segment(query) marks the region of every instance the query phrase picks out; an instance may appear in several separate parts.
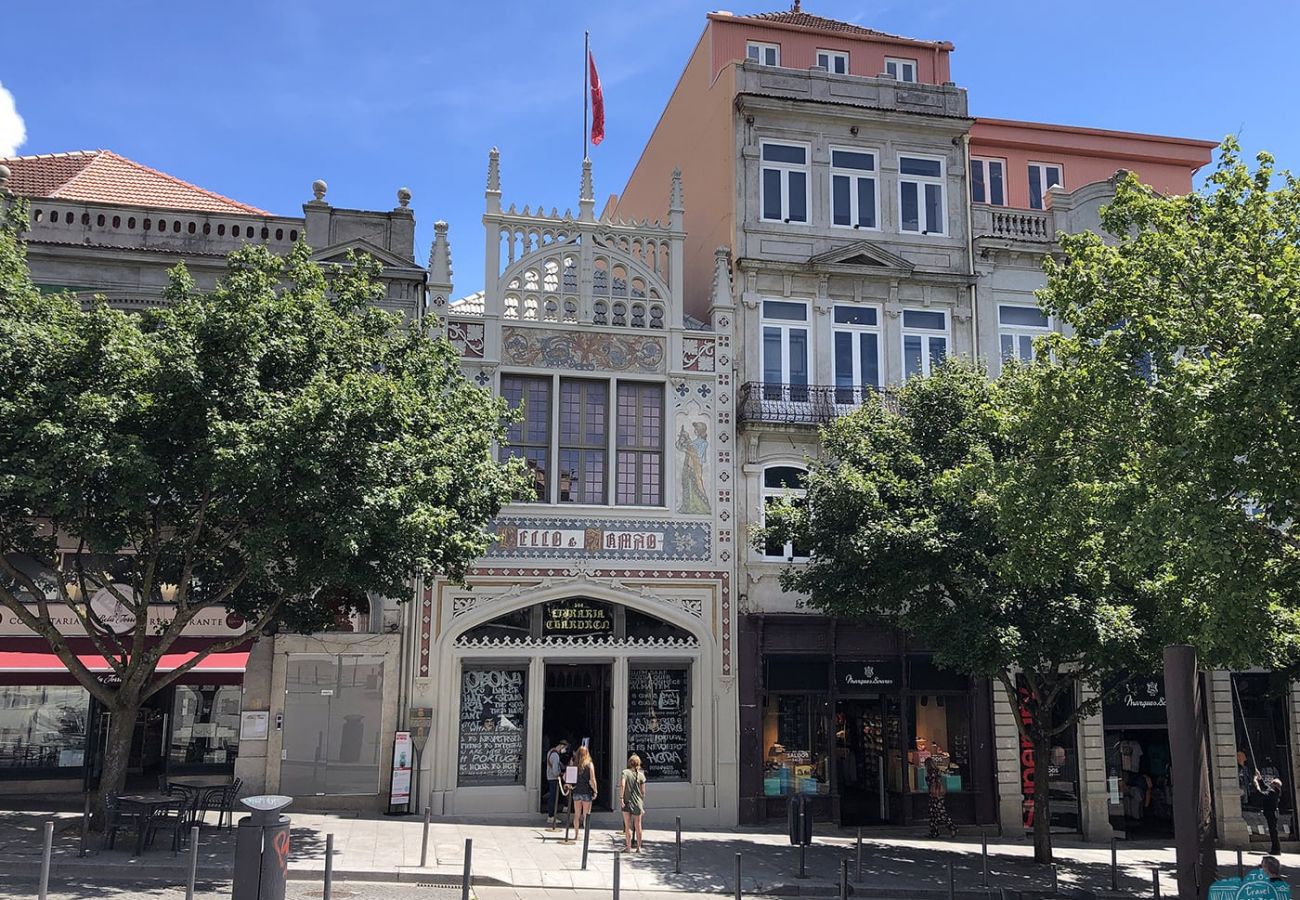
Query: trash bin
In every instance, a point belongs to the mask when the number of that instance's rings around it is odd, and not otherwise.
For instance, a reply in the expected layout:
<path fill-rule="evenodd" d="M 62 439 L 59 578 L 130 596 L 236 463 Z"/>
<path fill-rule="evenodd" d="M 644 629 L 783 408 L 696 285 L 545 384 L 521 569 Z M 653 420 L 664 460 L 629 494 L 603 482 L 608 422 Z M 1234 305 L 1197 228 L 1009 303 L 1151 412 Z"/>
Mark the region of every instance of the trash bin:
<path fill-rule="evenodd" d="M 250 815 L 239 821 L 236 837 L 234 875 L 232 885 L 232 900 L 285 900 L 287 868 L 290 847 L 290 817 L 279 812 L 293 801 L 291 797 L 279 795 L 264 795 L 245 798 L 239 801 L 249 809 Z"/>

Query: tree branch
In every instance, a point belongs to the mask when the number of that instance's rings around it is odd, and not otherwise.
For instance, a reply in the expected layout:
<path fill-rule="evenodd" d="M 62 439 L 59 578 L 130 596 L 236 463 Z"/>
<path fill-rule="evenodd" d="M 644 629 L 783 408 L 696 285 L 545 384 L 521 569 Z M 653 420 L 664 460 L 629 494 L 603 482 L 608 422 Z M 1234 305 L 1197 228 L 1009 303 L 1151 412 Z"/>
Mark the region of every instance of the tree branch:
<path fill-rule="evenodd" d="M 223 652 L 258 637 L 266 626 L 275 618 L 283 604 L 283 597 L 278 597 L 267 609 L 257 621 L 241 635 L 211 644 L 195 653 L 194 657 L 170 672 L 165 673 L 142 692 L 142 700 L 163 689 L 194 668 L 204 659 L 214 653 Z"/>

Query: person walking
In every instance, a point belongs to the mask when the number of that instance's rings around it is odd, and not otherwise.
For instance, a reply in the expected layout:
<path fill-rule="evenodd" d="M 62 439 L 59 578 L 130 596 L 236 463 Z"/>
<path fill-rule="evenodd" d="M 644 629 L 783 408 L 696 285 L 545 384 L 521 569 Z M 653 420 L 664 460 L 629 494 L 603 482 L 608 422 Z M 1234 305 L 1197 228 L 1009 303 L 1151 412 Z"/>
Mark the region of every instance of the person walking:
<path fill-rule="evenodd" d="M 577 780 L 572 789 L 574 811 L 573 816 L 575 835 L 581 834 L 581 829 L 585 824 L 591 812 L 592 805 L 598 793 L 594 764 L 587 747 L 579 746 L 574 755 L 574 764 L 577 769 Z"/>
<path fill-rule="evenodd" d="M 1257 770 L 1254 777 L 1254 784 L 1257 791 L 1260 795 L 1262 811 L 1267 823 L 1270 842 L 1270 854 L 1276 856 L 1281 854 L 1277 815 L 1278 808 L 1281 797 L 1282 783 L 1280 779 L 1275 777 L 1266 782 L 1261 773 Z"/>
<path fill-rule="evenodd" d="M 925 760 L 925 770 L 929 799 L 929 834 L 932 839 L 938 837 L 943 830 L 947 830 L 952 838 L 957 835 L 957 828 L 952 821 L 946 808 L 946 786 L 939 756 L 932 755 Z"/>
<path fill-rule="evenodd" d="M 629 756 L 627 768 L 622 772 L 619 788 L 619 799 L 624 821 L 625 852 L 631 852 L 633 848 L 633 840 L 635 836 L 636 852 L 641 852 L 643 847 L 642 820 L 644 809 L 646 779 L 639 756 L 634 753 Z"/>
<path fill-rule="evenodd" d="M 568 745 L 567 740 L 561 739 L 547 753 L 546 775 L 548 786 L 548 797 L 547 801 L 548 819 L 548 826 L 550 830 L 556 830 L 556 825 L 558 802 L 564 770 L 563 757 L 567 753 Z"/>

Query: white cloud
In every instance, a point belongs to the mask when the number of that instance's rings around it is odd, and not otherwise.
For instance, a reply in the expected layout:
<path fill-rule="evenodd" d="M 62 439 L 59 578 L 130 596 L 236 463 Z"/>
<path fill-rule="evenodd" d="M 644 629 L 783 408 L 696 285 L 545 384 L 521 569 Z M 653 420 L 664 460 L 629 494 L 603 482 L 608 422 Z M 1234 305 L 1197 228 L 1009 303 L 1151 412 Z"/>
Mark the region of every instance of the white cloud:
<path fill-rule="evenodd" d="M 24 120 L 17 110 L 13 95 L 0 82 L 0 157 L 11 156 L 15 155 L 18 149 L 26 140 L 26 132 Z"/>

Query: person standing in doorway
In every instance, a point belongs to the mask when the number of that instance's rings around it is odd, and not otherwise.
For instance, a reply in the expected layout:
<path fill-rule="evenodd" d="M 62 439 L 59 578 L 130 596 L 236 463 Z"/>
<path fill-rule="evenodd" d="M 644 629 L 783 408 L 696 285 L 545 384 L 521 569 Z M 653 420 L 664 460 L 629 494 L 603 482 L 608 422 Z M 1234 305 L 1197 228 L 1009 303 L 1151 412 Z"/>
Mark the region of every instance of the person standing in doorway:
<path fill-rule="evenodd" d="M 548 827 L 552 830 L 556 829 L 557 807 L 564 770 L 563 758 L 569 748 L 566 740 L 562 739 L 549 750 L 547 755 L 546 774 L 548 785 L 548 797 L 547 801 L 548 819 Z"/>
<path fill-rule="evenodd" d="M 946 808 L 946 785 L 944 779 L 944 773 L 940 764 L 940 757 L 932 755 L 925 760 L 925 770 L 929 799 L 929 836 L 936 839 L 945 829 L 952 838 L 957 835 L 957 828 L 952 821 Z"/>
<path fill-rule="evenodd" d="M 593 802 L 598 794 L 594 764 L 586 746 L 579 746 L 574 755 L 574 764 L 577 769 L 577 780 L 572 789 L 574 811 L 573 816 L 575 835 L 580 834 L 591 812 Z"/>
<path fill-rule="evenodd" d="M 1270 842 L 1270 854 L 1276 856 L 1281 854 L 1277 815 L 1282 789 L 1282 781 L 1276 777 L 1266 781 L 1257 769 L 1254 779 L 1255 787 L 1260 796 L 1262 811 L 1267 823 Z"/>
<path fill-rule="evenodd" d="M 628 766 L 622 773 L 619 788 L 619 799 L 624 821 L 625 852 L 631 852 L 633 848 L 633 839 L 635 836 L 636 852 L 640 853 L 643 847 L 642 820 L 644 812 L 645 788 L 646 778 L 641 766 L 641 760 L 637 754 L 629 755 Z"/>

